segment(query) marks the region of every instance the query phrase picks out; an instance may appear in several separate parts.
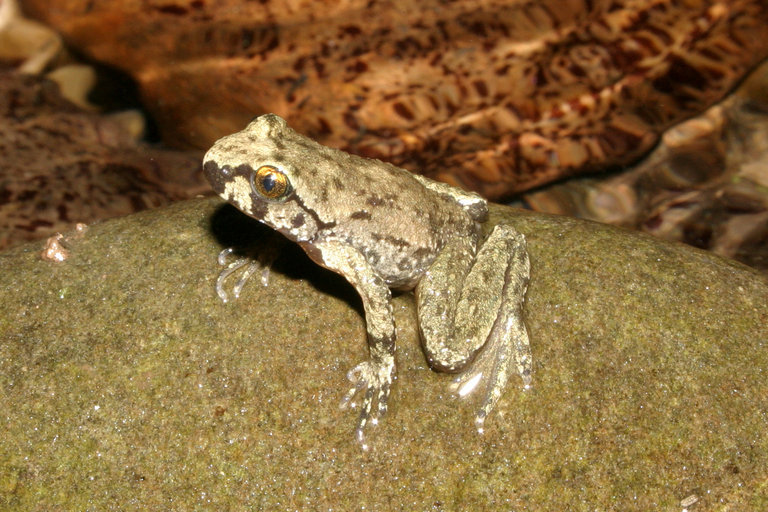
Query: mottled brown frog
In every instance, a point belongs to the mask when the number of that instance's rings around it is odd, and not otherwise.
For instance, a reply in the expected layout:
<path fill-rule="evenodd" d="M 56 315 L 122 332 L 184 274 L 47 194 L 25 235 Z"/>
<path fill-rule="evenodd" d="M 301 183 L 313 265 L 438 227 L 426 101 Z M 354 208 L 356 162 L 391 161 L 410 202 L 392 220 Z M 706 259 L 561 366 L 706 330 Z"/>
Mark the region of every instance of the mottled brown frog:
<path fill-rule="evenodd" d="M 476 417 L 478 430 L 498 400 L 512 371 L 519 373 L 526 388 L 530 385 L 532 362 L 528 335 L 523 319 L 523 305 L 530 269 L 525 237 L 508 224 L 495 225 L 486 238 L 481 228 L 488 216 L 487 202 L 478 195 L 422 177 L 381 161 L 359 157 L 321 145 L 293 131 L 279 116 L 268 114 L 256 118 L 243 131 L 219 139 L 204 157 L 204 170 L 215 191 L 236 207 L 299 244 L 316 263 L 344 276 L 360 294 L 365 312 L 370 358 L 347 373 L 353 386 L 343 400 L 349 406 L 357 395 L 363 397 L 356 435 L 364 447 L 364 429 L 368 423 L 375 424 L 385 412 L 395 369 L 395 328 L 390 289 L 415 290 L 423 349 L 432 369 L 459 374 L 455 386 L 462 397 L 481 384 L 486 393 Z M 216 286 L 220 296 L 226 300 L 221 281 L 242 265 L 242 260 L 223 272 Z"/>

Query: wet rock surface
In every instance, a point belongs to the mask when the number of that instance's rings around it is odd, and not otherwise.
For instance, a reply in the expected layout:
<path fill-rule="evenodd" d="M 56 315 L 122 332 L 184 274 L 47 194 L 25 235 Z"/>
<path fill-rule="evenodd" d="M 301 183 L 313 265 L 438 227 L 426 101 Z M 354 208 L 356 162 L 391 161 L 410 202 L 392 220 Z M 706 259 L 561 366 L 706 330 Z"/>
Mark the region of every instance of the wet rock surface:
<path fill-rule="evenodd" d="M 215 295 L 216 255 L 222 246 L 249 238 L 258 244 L 262 233 L 247 218 L 215 199 L 200 199 L 93 225 L 84 235 L 66 235 L 69 257 L 61 263 L 40 260 L 41 243 L 24 245 L 1 254 L 0 295 L 0 401 L 5 404 L 0 449 L 0 506 L 7 510 L 94 509 L 178 509 L 211 508 L 421 510 L 491 509 L 504 510 L 679 510 L 682 503 L 697 501 L 695 511 L 723 506 L 756 511 L 768 506 L 765 484 L 768 461 L 768 282 L 755 271 L 705 252 L 600 224 L 494 208 L 493 217 L 510 219 L 528 238 L 533 272 L 525 308 L 535 362 L 533 388 L 525 392 L 512 380 L 482 436 L 472 429 L 473 401 L 453 398 L 448 390 L 451 377 L 428 370 L 418 343 L 412 297 L 405 293 L 394 300 L 398 326 L 398 371 L 389 414 L 370 435 L 371 450 L 365 452 L 353 441 L 354 413 L 337 409 L 347 386 L 345 372 L 366 356 L 365 329 L 358 299 L 344 280 L 315 266 L 295 247 L 282 254 L 266 288 L 251 282 L 239 300 L 223 305 Z"/>

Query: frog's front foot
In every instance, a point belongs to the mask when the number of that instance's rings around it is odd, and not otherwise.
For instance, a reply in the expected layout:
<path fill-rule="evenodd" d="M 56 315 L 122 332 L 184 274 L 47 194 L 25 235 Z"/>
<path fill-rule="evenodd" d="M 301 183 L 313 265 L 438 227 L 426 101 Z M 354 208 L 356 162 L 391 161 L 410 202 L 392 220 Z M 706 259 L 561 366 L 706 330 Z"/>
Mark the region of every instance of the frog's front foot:
<path fill-rule="evenodd" d="M 279 251 L 279 244 L 271 245 L 261 249 L 258 253 L 254 250 L 249 250 L 246 256 L 237 258 L 230 262 L 229 258 L 234 252 L 233 248 L 226 248 L 219 253 L 217 260 L 220 266 L 224 267 L 217 279 L 215 288 L 218 296 L 225 303 L 229 301 L 229 296 L 224 288 L 225 284 L 229 277 L 244 268 L 241 275 L 235 283 L 232 289 L 232 295 L 237 299 L 248 280 L 257 272 L 261 271 L 261 281 L 264 286 L 268 285 L 271 266 Z"/>
<path fill-rule="evenodd" d="M 246 268 L 236 282 L 232 290 L 232 294 L 236 300 L 239 296 L 244 286 L 251 276 L 261 268 L 261 266 L 258 261 L 248 257 L 244 257 L 238 258 L 231 262 L 227 261 L 229 256 L 234 252 L 234 248 L 226 248 L 219 253 L 218 260 L 219 265 L 226 267 L 220 273 L 217 279 L 215 289 L 218 296 L 225 303 L 229 301 L 229 296 L 224 288 L 226 280 L 232 275 L 244 267 Z M 266 271 L 268 277 L 268 268 Z"/>
<path fill-rule="evenodd" d="M 347 377 L 353 384 L 341 403 L 341 408 L 356 407 L 354 400 L 356 396 L 362 394 L 362 400 L 359 418 L 355 433 L 356 438 L 364 449 L 369 449 L 364 439 L 364 430 L 368 422 L 375 426 L 387 410 L 387 402 L 390 392 L 391 384 L 394 379 L 395 373 L 394 358 L 390 360 L 380 361 L 366 361 L 357 365 L 347 373 Z"/>

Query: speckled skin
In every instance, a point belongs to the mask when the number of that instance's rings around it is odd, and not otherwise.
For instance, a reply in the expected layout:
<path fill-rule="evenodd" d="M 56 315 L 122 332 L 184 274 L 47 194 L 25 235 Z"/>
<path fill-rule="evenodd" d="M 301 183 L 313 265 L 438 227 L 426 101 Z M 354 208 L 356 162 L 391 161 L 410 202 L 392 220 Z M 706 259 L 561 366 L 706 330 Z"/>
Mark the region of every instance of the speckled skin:
<path fill-rule="evenodd" d="M 347 403 L 360 392 L 363 398 L 357 436 L 363 442 L 363 429 L 370 420 L 375 423 L 384 412 L 395 370 L 395 328 L 390 289 L 416 289 L 423 346 L 431 366 L 439 371 L 462 372 L 457 381 L 460 396 L 468 393 L 480 382 L 484 383 L 485 399 L 476 418 L 479 428 L 500 395 L 512 369 L 520 373 L 526 385 L 530 382 L 531 359 L 528 336 L 522 320 L 522 304 L 530 271 L 524 237 L 508 224 L 497 225 L 486 239 L 482 240 L 481 223 L 487 219 L 487 204 L 480 196 L 424 178 L 380 161 L 362 158 L 320 145 L 290 129 L 282 118 L 269 113 L 254 120 L 245 130 L 219 140 L 204 157 L 204 170 L 215 191 L 242 211 L 273 228 L 300 245 L 315 262 L 344 276 L 358 290 L 364 305 L 371 358 L 348 373 L 354 385 L 345 399 Z"/>

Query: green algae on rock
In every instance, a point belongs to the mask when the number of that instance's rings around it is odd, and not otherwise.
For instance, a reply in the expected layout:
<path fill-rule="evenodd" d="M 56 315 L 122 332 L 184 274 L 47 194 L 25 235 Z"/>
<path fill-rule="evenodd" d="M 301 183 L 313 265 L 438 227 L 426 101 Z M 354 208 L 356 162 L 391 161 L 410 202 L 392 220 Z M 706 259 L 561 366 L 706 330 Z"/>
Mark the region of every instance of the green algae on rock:
<path fill-rule="evenodd" d="M 768 349 L 768 282 L 755 271 L 707 253 L 600 224 L 494 208 L 494 218 L 508 217 L 528 239 L 533 271 L 525 307 L 535 361 L 532 390 L 509 386 L 481 436 L 472 427 L 473 404 L 449 397 L 450 377 L 429 371 L 419 346 L 411 296 L 402 294 L 395 302 L 399 336 L 398 371 L 388 419 L 370 433 L 371 451 L 362 452 L 352 438 L 352 413 L 337 410 L 346 386 L 345 372 L 365 355 L 365 327 L 354 292 L 344 280 L 311 264 L 298 249 L 281 255 L 267 288 L 251 283 L 238 301 L 222 305 L 213 291 L 219 245 L 211 232 L 227 237 L 250 234 L 245 217 L 214 199 L 203 199 L 96 224 L 83 237 L 69 242 L 70 257 L 62 264 L 39 260 L 40 242 L 0 254 L 4 271 L 0 276 L 0 399 L 4 405 L 4 437 L 0 447 L 0 508 L 9 510 L 96 509 L 365 509 L 626 510 L 680 510 L 680 502 L 698 499 L 697 507 L 759 510 L 768 506 Z"/>

